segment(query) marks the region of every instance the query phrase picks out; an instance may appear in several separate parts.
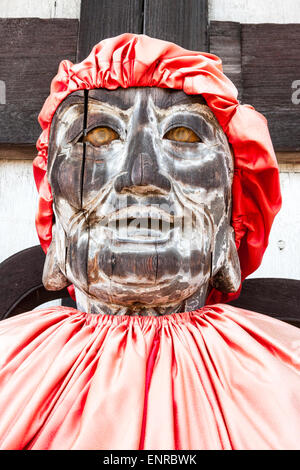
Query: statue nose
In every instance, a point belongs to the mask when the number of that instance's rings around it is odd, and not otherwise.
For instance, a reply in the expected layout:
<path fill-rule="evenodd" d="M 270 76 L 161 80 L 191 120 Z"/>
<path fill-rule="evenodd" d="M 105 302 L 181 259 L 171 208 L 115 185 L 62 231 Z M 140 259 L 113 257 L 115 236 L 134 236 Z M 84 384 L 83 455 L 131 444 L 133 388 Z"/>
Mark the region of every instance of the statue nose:
<path fill-rule="evenodd" d="M 126 172 L 119 175 L 115 181 L 115 190 L 122 193 L 127 192 L 131 193 L 135 192 L 139 194 L 152 192 L 156 193 L 165 194 L 169 192 L 171 188 L 171 184 L 168 178 L 162 174 L 156 164 L 148 153 L 139 153 L 136 158 L 133 159 L 131 167 Z"/>

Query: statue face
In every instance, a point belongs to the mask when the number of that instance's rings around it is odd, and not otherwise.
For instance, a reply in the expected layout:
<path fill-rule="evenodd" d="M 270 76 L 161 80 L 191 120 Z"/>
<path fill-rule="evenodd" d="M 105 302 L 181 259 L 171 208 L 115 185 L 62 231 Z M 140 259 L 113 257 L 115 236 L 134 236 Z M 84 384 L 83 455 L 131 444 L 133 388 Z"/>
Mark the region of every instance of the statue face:
<path fill-rule="evenodd" d="M 175 305 L 188 298 L 207 285 L 210 277 L 219 274 L 227 262 L 233 239 L 230 223 L 231 193 L 233 162 L 226 136 L 207 105 L 200 96 L 190 96 L 181 91 L 156 88 L 130 88 L 110 91 L 102 89 L 74 92 L 58 108 L 52 122 L 49 147 L 48 176 L 54 199 L 55 224 L 54 231 L 55 257 L 61 273 L 83 293 L 108 305 L 153 306 Z"/>

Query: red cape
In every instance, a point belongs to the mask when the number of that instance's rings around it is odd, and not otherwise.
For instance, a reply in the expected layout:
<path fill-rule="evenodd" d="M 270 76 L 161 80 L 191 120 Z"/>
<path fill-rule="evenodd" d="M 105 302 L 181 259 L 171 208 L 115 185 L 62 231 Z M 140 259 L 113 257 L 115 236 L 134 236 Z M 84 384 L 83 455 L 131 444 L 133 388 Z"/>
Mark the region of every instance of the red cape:
<path fill-rule="evenodd" d="M 224 305 L 214 305 L 193 312 L 156 317 L 135 317 L 86 314 L 69 308 L 57 307 L 23 314 L 0 322 L 0 357 L 2 364 L 0 375 L 0 448 L 5 449 L 300 449 L 300 330 L 294 327 L 266 316 Z"/>

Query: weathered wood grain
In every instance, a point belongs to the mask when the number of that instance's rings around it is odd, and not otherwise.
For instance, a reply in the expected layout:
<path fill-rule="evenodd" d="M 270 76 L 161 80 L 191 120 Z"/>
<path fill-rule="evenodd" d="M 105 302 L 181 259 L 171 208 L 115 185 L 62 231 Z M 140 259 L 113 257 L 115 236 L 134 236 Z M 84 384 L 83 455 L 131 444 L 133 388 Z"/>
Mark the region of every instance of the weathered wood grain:
<path fill-rule="evenodd" d="M 242 69 L 241 46 L 241 23 L 212 21 L 209 28 L 209 51 L 222 59 L 224 73 L 229 77 L 238 89 L 238 98 L 242 101 Z"/>
<path fill-rule="evenodd" d="M 145 0 L 144 5 L 144 34 L 161 39 L 173 42 L 187 49 L 192 50 L 207 51 L 207 36 L 208 14 L 207 0 L 174 0 L 170 1 L 162 0 Z"/>
<path fill-rule="evenodd" d="M 93 46 L 104 39 L 128 32 L 141 34 L 143 31 L 143 0 L 127 0 L 126 2 L 121 0 L 82 0 L 81 5 L 80 25 L 78 47 L 78 53 L 77 57 L 79 61 L 83 60 L 90 52 Z"/>
<path fill-rule="evenodd" d="M 283 25 L 275 24 L 242 24 L 230 22 L 217 22 L 213 21 L 210 25 L 210 52 L 214 53 L 222 59 L 225 73 L 239 89 L 239 99 L 244 103 L 248 103 L 252 105 L 267 118 L 274 147 L 278 151 L 286 151 L 291 152 L 300 150 L 300 134 L 299 130 L 300 116 L 300 105 L 292 101 L 292 95 L 295 90 L 292 86 L 295 81 L 300 78 L 300 24 Z"/>
<path fill-rule="evenodd" d="M 22 145 L 14 144 L 0 144 L 0 159 L 9 160 L 33 160 L 37 154 L 37 150 L 35 145 L 27 144 Z"/>
<path fill-rule="evenodd" d="M 35 19 L 0 19 L 0 79 L 6 83 L 6 104 L 0 105 L 0 143 L 34 143 L 41 131 L 37 118 L 44 101 L 48 95 L 51 81 L 57 71 L 59 63 L 62 59 L 75 60 L 78 28 L 78 21 L 68 19 L 43 20 L 34 18 Z"/>
<path fill-rule="evenodd" d="M 277 152 L 276 154 L 277 160 L 279 164 L 294 164 L 298 165 L 300 162 L 300 152 Z"/>
<path fill-rule="evenodd" d="M 277 152 L 276 155 L 279 166 L 279 169 L 281 173 L 299 173 L 300 171 L 300 152 Z"/>
<path fill-rule="evenodd" d="M 7 160 L 28 160 L 32 161 L 36 157 L 37 153 L 36 146 L 33 144 L 0 144 L 0 159 Z M 289 167 L 288 171 L 295 171 L 295 166 L 297 169 L 297 173 L 300 163 L 300 152 L 276 152 L 277 160 L 281 168 L 279 169 L 284 168 L 285 173 L 287 170 L 287 166 Z"/>
<path fill-rule="evenodd" d="M 112 90 L 90 90 L 83 99 L 82 92 L 68 96 L 57 110 L 52 121 L 48 161 L 48 176 L 54 200 L 55 224 L 52 230 L 52 241 L 47 253 L 43 277 L 44 286 L 50 290 L 61 289 L 72 282 L 79 296 L 78 305 L 85 311 L 97 313 L 157 315 L 197 308 L 204 304 L 209 281 L 222 292 L 234 292 L 240 284 L 240 268 L 230 222 L 230 208 L 233 161 L 225 134 L 212 113 L 201 97 L 188 96 L 183 91 L 144 87 Z M 100 138 L 100 134 L 113 136 L 110 143 Z M 193 160 L 193 165 L 183 165 L 182 159 Z M 199 188 L 206 191 L 207 196 L 199 195 Z M 180 111 L 175 107 L 180 102 Z"/>
<path fill-rule="evenodd" d="M 243 101 L 252 104 L 256 109 L 264 114 L 268 120 L 270 131 L 274 146 L 278 150 L 292 151 L 300 150 L 300 134 L 299 130 L 300 118 L 300 104 L 292 104 L 292 84 L 295 80 L 300 79 L 300 24 L 291 24 L 287 25 L 271 24 L 248 25 L 244 24 L 242 28 L 242 63 L 243 85 Z"/>
<path fill-rule="evenodd" d="M 300 327 L 300 280 L 269 278 L 258 278 L 244 281 L 240 297 L 236 300 L 229 304 L 239 307 L 268 315 L 298 327 Z"/>

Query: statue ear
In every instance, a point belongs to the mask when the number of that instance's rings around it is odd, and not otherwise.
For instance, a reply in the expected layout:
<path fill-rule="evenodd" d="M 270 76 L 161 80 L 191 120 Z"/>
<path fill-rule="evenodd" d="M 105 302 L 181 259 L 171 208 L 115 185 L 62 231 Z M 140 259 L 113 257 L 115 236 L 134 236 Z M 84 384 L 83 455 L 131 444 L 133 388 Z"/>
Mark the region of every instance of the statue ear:
<path fill-rule="evenodd" d="M 53 225 L 52 230 L 52 240 L 46 255 L 46 258 L 43 271 L 43 276 L 42 280 L 44 287 L 48 290 L 60 290 L 71 284 L 65 276 L 61 270 L 57 254 L 57 247 L 55 231 L 55 225 Z"/>
<path fill-rule="evenodd" d="M 225 254 L 224 263 L 217 273 L 212 277 L 211 282 L 212 286 L 220 291 L 224 293 L 229 293 L 237 291 L 240 285 L 241 281 L 241 275 L 240 264 L 238 255 L 235 243 L 234 231 L 232 227 L 230 227 L 230 231 L 228 235 L 228 239 Z"/>

